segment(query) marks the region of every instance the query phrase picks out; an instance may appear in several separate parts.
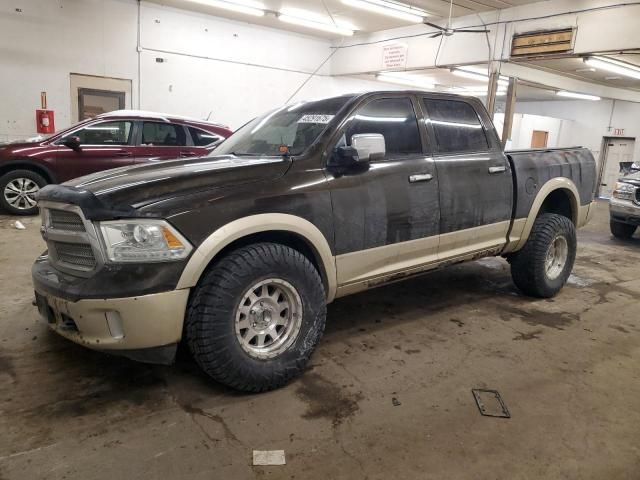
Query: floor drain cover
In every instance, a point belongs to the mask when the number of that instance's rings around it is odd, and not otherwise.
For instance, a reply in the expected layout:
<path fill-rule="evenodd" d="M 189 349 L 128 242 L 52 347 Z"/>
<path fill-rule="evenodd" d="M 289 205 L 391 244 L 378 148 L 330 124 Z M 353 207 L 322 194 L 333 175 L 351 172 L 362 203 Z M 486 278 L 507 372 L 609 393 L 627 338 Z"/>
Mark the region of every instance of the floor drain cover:
<path fill-rule="evenodd" d="M 479 389 L 472 389 L 475 401 L 481 414 L 485 416 L 504 418 L 512 418 L 505 404 L 497 390 Z"/>

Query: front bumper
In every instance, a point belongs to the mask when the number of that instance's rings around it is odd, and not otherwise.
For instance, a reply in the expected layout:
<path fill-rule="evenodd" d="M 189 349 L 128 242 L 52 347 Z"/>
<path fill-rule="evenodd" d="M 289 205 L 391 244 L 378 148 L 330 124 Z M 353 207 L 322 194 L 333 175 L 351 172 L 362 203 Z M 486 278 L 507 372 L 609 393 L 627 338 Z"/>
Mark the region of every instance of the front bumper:
<path fill-rule="evenodd" d="M 119 353 L 137 360 L 153 363 L 172 363 L 175 347 L 181 338 L 183 322 L 188 300 L 189 290 L 178 290 L 136 297 L 105 299 L 88 299 L 73 302 L 36 290 L 36 300 L 39 312 L 53 331 L 74 342 L 96 350 Z"/>
<path fill-rule="evenodd" d="M 613 198 L 611 198 L 609 205 L 610 215 L 611 219 L 618 222 L 636 225 L 640 225 L 640 206 L 632 201 Z"/>

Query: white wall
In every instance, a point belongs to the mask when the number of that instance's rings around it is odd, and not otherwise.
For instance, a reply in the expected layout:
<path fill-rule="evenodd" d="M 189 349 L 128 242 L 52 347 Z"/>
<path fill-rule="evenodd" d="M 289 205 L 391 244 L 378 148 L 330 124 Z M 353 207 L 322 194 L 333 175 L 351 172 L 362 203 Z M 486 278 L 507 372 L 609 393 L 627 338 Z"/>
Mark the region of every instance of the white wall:
<path fill-rule="evenodd" d="M 205 118 L 212 112 L 211 118 L 235 128 L 264 111 L 282 105 L 332 51 L 328 40 L 243 23 L 143 2 L 141 6 L 141 54 L 136 51 L 138 7 L 136 0 L 21 0 L 21 2 L 0 2 L 0 141 L 35 136 L 35 109 L 40 107 L 40 91 L 47 91 L 49 108 L 55 111 L 56 128 L 60 130 L 75 122 L 71 115 L 70 73 L 130 79 L 133 85 L 133 107 Z M 328 77 L 328 63 L 294 98 L 310 98 L 382 87 L 379 82 Z M 138 99 L 138 57 L 140 57 L 140 94 Z M 165 63 L 156 63 L 156 56 L 165 59 Z M 22 10 L 21 14 L 14 10 L 17 4 Z"/>
<path fill-rule="evenodd" d="M 511 148 L 516 149 L 524 149 L 531 148 L 531 142 L 534 129 L 535 130 L 548 132 L 548 136 L 547 147 L 552 148 L 570 145 L 570 133 L 573 127 L 573 121 L 560 119 L 537 115 L 522 114 L 516 113 L 513 120 L 513 125 L 511 139 Z"/>
<path fill-rule="evenodd" d="M 521 102 L 516 104 L 516 113 L 536 115 L 557 119 L 570 120 L 570 123 L 563 123 L 563 132 L 557 146 L 585 146 L 593 152 L 595 158 L 599 160 L 603 137 L 608 136 L 614 137 L 614 129 L 624 129 L 624 135 L 618 136 L 640 138 L 640 104 L 628 102 L 616 101 L 614 105 L 612 100 L 604 100 L 600 101 L 563 101 Z M 637 140 L 634 155 L 634 161 L 640 160 L 640 141 Z"/>
<path fill-rule="evenodd" d="M 136 27 L 135 4 L 133 0 L 22 0 L 18 2 L 1 1 L 0 9 L 0 141 L 35 135 L 35 109 L 40 108 L 40 91 L 46 91 L 48 95 L 48 107 L 56 112 L 56 127 L 64 127 L 70 124 L 70 73 L 76 73 L 134 79 L 137 68 L 135 49 Z M 22 9 L 22 14 L 15 11 L 18 6 Z"/>

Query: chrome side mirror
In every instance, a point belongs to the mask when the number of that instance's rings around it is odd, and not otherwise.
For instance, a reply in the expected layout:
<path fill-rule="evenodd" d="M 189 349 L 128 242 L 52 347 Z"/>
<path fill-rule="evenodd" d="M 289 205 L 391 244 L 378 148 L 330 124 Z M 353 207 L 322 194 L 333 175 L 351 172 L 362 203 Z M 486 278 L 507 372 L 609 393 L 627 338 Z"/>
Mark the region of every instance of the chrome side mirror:
<path fill-rule="evenodd" d="M 357 134 L 352 136 L 351 141 L 351 146 L 357 151 L 357 155 L 359 159 L 359 162 L 368 162 L 385 158 L 386 152 L 386 144 L 384 136 L 381 134 L 376 134 L 373 133 L 369 134 Z"/>

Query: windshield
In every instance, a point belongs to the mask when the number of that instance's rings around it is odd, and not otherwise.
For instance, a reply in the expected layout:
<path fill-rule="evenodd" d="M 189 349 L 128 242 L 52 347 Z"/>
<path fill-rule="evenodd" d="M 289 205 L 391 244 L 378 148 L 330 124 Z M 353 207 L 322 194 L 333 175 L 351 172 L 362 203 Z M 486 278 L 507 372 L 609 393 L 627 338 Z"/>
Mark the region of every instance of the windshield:
<path fill-rule="evenodd" d="M 219 146 L 211 155 L 219 155 L 231 154 L 239 156 L 254 155 L 278 156 L 287 153 L 294 155 L 299 155 L 306 151 L 318 138 L 340 110 L 352 97 L 347 96 L 309 102 L 303 102 L 283 107 L 253 120 L 241 128 Z"/>

